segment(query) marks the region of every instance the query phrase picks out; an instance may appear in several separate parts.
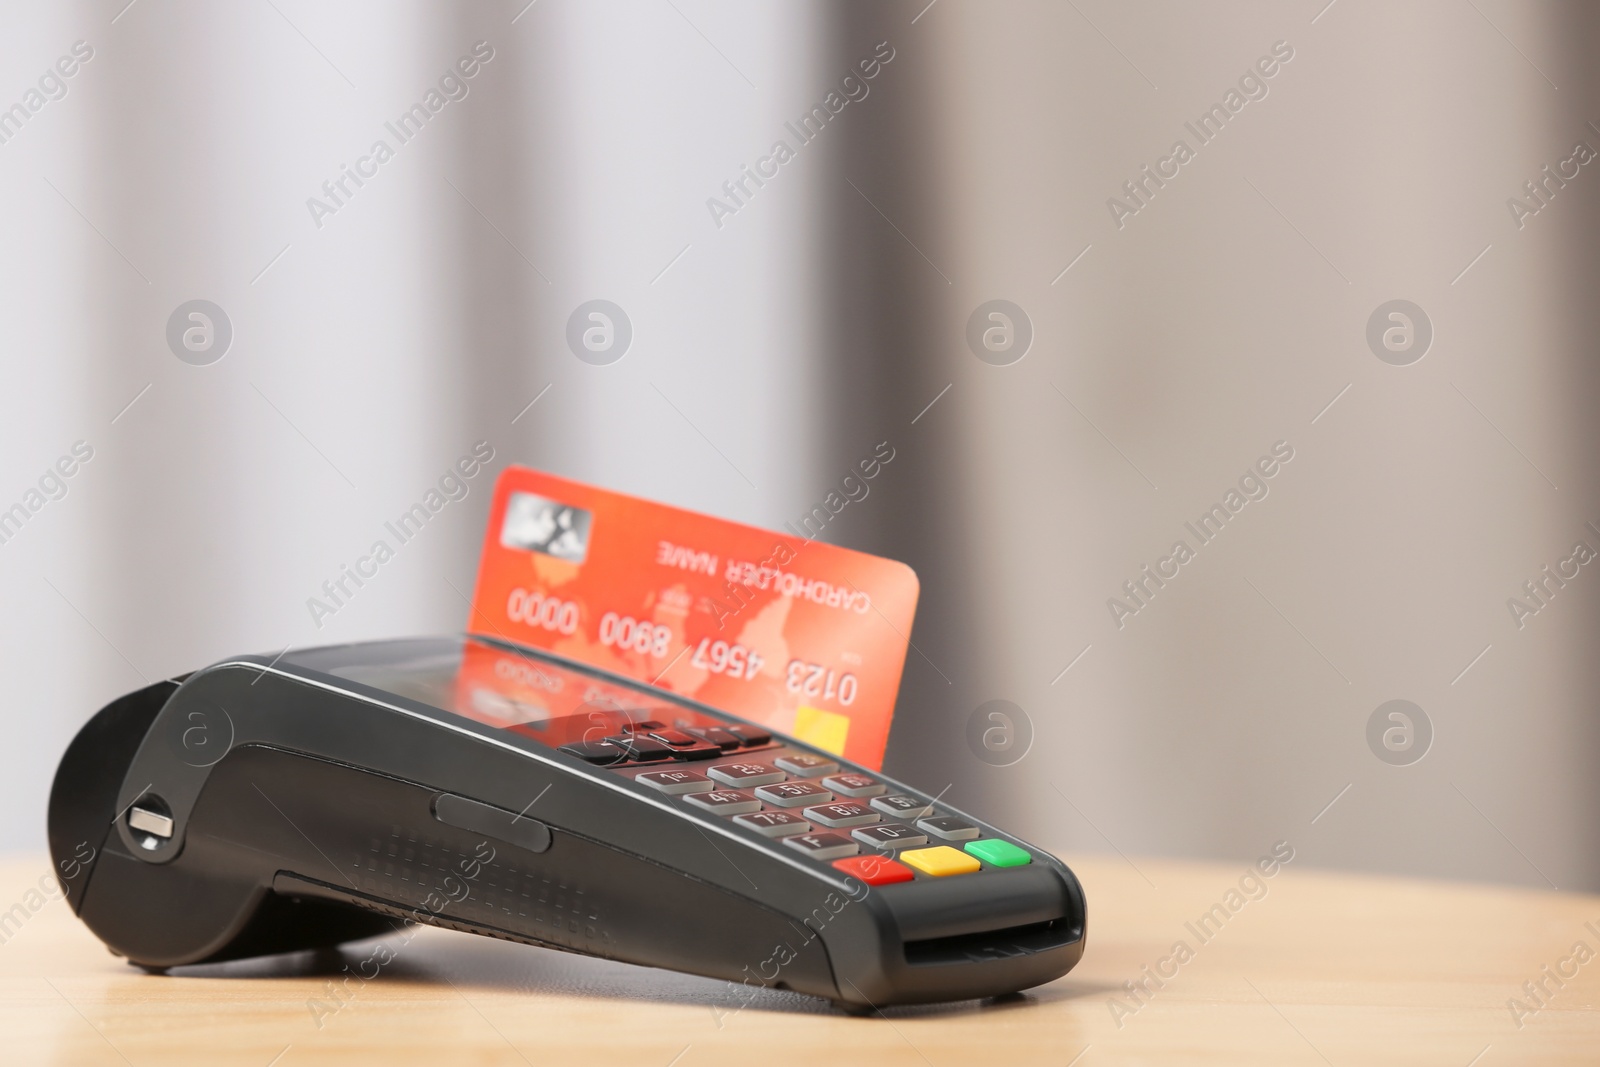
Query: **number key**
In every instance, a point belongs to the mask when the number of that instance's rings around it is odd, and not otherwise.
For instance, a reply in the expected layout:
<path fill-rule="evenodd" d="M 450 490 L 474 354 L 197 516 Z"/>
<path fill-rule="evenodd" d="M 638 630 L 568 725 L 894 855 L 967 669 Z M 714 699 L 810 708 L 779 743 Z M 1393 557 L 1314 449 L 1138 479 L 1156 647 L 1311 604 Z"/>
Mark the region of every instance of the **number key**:
<path fill-rule="evenodd" d="M 807 804 L 824 802 L 832 799 L 831 792 L 814 783 L 804 782 L 786 782 L 759 787 L 754 791 L 756 796 L 767 802 L 782 808 L 798 807 Z"/>
<path fill-rule="evenodd" d="M 707 772 L 710 777 L 726 785 L 737 787 L 750 787 L 770 784 L 785 781 L 786 773 L 767 764 L 757 763 L 733 763 L 719 765 L 710 767 Z"/>
<path fill-rule="evenodd" d="M 730 816 L 760 811 L 762 806 L 759 800 L 747 793 L 733 790 L 715 790 L 717 791 L 685 794 L 684 798 L 690 805 L 715 814 Z"/>
<path fill-rule="evenodd" d="M 764 811 L 734 816 L 732 821 L 767 837 L 782 837 L 805 833 L 810 830 L 810 824 L 802 818 L 790 812 L 778 811 Z"/>
<path fill-rule="evenodd" d="M 668 795 L 676 795 L 709 792 L 715 789 L 715 784 L 703 775 L 694 772 L 677 770 L 649 772 L 637 776 L 635 780 L 658 791 Z"/>
<path fill-rule="evenodd" d="M 839 763 L 818 756 L 803 754 L 795 754 L 777 757 L 774 762 L 777 766 L 798 776 L 809 778 L 830 774 L 839 770 Z"/>
<path fill-rule="evenodd" d="M 881 815 L 862 804 L 854 802 L 839 802 L 819 805 L 805 808 L 803 814 L 811 821 L 830 828 L 845 828 L 862 826 L 880 821 Z"/>
<path fill-rule="evenodd" d="M 822 784 L 837 794 L 854 798 L 860 798 L 877 796 L 886 792 L 887 786 L 865 775 L 853 773 L 846 773 L 831 776 L 824 779 Z"/>
<path fill-rule="evenodd" d="M 930 815 L 934 807 L 930 802 L 908 795 L 900 794 L 873 798 L 870 802 L 871 807 L 893 818 L 912 819 Z"/>
<path fill-rule="evenodd" d="M 852 835 L 855 839 L 874 848 L 888 851 L 896 849 L 919 847 L 928 844 L 928 838 L 924 833 L 904 824 L 886 823 L 881 825 L 871 826 L 863 826 L 853 830 Z"/>

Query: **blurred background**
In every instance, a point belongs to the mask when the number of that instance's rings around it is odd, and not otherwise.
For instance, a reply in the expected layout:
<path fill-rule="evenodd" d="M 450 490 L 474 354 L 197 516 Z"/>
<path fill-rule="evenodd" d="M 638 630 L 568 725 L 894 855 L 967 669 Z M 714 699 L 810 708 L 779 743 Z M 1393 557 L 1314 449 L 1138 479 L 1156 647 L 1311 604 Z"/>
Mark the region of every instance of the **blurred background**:
<path fill-rule="evenodd" d="M 491 481 L 482 477 L 319 631 L 305 601 L 480 440 L 497 458 L 765 527 L 798 521 L 880 440 L 897 456 L 824 539 L 911 563 L 923 588 L 886 770 L 1056 850 L 1250 860 L 1286 839 L 1303 865 L 1600 890 L 1600 667 L 1600 478 L 1595 429 L 1600 117 L 1600 8 L 1497 0 L 1139 3 L 986 0 L 742 4 L 716 0 L 435 4 L 100 1 L 7 7 L 0 31 L 0 301 L 5 383 L 0 402 L 0 659 L 6 675 L 0 849 L 42 849 L 45 799 L 58 755 L 88 715 L 122 692 L 242 651 L 454 630 L 464 625 Z M 612 301 L 632 327 L 623 358 L 596 366 L 568 347 L 567 319 L 588 300 Z M 181 340 L 198 306 L 214 332 Z"/>

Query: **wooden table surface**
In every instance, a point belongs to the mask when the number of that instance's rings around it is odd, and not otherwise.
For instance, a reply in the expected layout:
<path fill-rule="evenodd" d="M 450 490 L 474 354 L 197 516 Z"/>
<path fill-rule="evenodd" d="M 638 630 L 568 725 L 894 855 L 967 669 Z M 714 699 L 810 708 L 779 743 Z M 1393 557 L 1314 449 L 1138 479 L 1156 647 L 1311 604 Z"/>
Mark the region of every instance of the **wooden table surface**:
<path fill-rule="evenodd" d="M 240 1067 L 376 1064 L 502 1065 L 562 1063 L 690 1067 L 705 1065 L 952 1065 L 976 1063 L 1295 1065 L 1431 1064 L 1446 1067 L 1600 1063 L 1600 943 L 1600 896 L 1353 876 L 1291 867 L 1237 892 L 1248 867 L 1066 855 L 1085 883 L 1090 909 L 1088 950 L 1076 971 L 1054 983 L 1005 1000 L 890 1010 L 885 1017 L 850 1017 L 796 994 L 764 993 L 753 1003 L 724 983 L 424 928 L 369 980 L 354 977 L 379 941 L 319 957 L 309 954 L 149 976 L 112 957 L 61 902 L 33 892 L 50 869 L 43 855 L 0 862 L 0 1063 Z M 1142 980 L 1149 991 L 1131 998 L 1123 983 Z M 1523 986 L 1543 981 L 1537 1001 Z"/>

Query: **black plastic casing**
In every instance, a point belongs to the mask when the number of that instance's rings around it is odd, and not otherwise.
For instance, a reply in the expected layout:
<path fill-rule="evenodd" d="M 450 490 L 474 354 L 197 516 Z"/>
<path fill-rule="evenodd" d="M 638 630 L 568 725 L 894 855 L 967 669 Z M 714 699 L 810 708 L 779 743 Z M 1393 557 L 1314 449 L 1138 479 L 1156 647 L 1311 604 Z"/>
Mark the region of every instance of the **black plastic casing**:
<path fill-rule="evenodd" d="M 107 706 L 80 731 L 59 766 L 48 810 L 51 851 L 72 908 L 114 952 L 154 969 L 326 946 L 386 933 L 414 921 L 736 982 L 797 990 L 861 1008 L 994 996 L 1052 981 L 1075 965 L 1084 948 L 1085 906 L 1080 883 L 1059 860 L 978 822 L 986 834 L 1027 847 L 1035 859 L 1026 866 L 874 887 L 632 781 L 629 777 L 407 698 L 268 657 L 240 657 L 130 694 Z M 628 685 L 654 712 L 679 707 L 736 725 L 741 721 L 682 698 L 524 649 L 514 653 Z M 151 849 L 128 824 L 127 809 L 154 797 L 171 812 L 173 838 Z M 785 752 L 828 754 L 780 736 L 772 748 L 747 757 L 765 762 Z M 895 792 L 919 792 L 839 759 L 843 770 L 871 774 Z M 353 649 L 429 647 L 428 640 Z"/>

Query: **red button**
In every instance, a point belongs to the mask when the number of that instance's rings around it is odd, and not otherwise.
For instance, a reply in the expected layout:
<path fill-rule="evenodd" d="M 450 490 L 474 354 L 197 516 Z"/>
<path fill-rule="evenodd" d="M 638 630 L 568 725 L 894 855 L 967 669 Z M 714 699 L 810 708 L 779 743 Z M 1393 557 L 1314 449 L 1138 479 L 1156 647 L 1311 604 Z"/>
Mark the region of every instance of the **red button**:
<path fill-rule="evenodd" d="M 845 873 L 860 879 L 869 885 L 879 885 L 890 884 L 912 880 L 914 876 L 912 870 L 903 864 L 883 856 L 871 855 L 864 855 L 835 860 L 832 865 Z"/>

